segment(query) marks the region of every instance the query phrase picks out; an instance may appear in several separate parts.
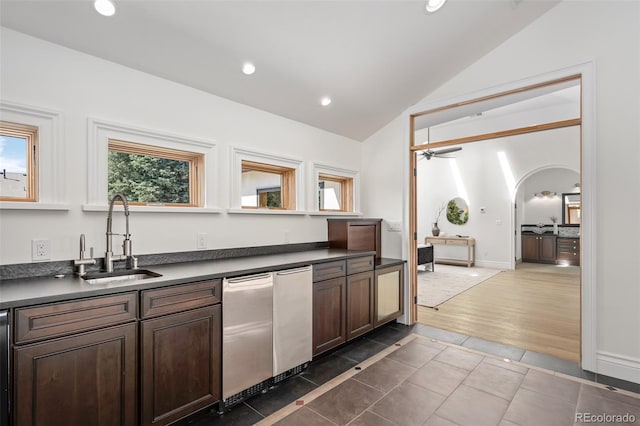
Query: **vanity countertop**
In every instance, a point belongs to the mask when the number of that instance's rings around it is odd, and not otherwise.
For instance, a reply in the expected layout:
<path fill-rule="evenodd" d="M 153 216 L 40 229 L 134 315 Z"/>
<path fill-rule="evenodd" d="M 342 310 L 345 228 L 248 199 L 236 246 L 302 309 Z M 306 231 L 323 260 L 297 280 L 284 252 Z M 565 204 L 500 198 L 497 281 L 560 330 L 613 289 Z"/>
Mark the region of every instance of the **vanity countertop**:
<path fill-rule="evenodd" d="M 299 267 L 317 263 L 340 260 L 367 255 L 376 255 L 373 251 L 350 251 L 342 249 L 316 249 L 289 253 L 241 257 L 204 261 L 186 262 L 142 267 L 163 275 L 159 277 L 136 281 L 96 285 L 87 284 L 84 279 L 71 274 L 58 278 L 52 276 L 3 280 L 0 284 L 0 309 L 4 309 L 95 296 L 160 287 L 184 283 L 267 272 Z M 377 267 L 388 266 L 393 262 L 387 260 Z M 405 262 L 400 260 L 392 260 L 396 262 Z"/>

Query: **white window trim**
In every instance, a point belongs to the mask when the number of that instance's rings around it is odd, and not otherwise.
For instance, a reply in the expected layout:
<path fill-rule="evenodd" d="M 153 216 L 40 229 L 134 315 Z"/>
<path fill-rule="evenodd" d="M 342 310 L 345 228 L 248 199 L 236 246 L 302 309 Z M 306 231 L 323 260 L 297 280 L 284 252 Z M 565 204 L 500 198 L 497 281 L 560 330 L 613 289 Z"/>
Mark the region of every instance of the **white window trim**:
<path fill-rule="evenodd" d="M 83 211 L 104 211 L 108 205 L 108 139 L 122 140 L 140 144 L 181 150 L 199 153 L 205 155 L 204 186 L 204 207 L 131 206 L 132 210 L 153 213 L 218 213 L 222 210 L 217 207 L 217 184 L 218 178 L 217 167 L 217 145 L 210 141 L 202 139 L 176 135 L 88 117 L 88 150 L 87 175 L 88 179 L 87 194 L 87 204 L 83 205 Z"/>
<path fill-rule="evenodd" d="M 23 210 L 69 210 L 69 205 L 65 203 L 65 172 L 66 166 L 65 162 L 63 138 L 62 114 L 58 111 L 1 100 L 0 105 L 0 120 L 33 126 L 38 128 L 38 202 L 0 202 L 0 209 Z"/>
<path fill-rule="evenodd" d="M 310 210 L 311 210 L 310 215 L 331 216 L 361 216 L 360 207 L 360 175 L 358 171 L 351 170 L 337 167 L 321 163 L 314 162 L 312 180 L 313 205 Z M 353 179 L 353 211 L 349 212 L 341 212 L 321 211 L 319 205 L 317 194 L 320 174 L 326 174 Z"/>
<path fill-rule="evenodd" d="M 227 213 L 268 214 L 307 214 L 304 210 L 304 161 L 297 159 L 282 156 L 238 147 L 231 147 L 231 171 L 230 206 Z M 242 161 L 250 161 L 295 169 L 295 180 L 296 210 L 255 209 L 242 209 L 241 203 L 242 195 Z"/>

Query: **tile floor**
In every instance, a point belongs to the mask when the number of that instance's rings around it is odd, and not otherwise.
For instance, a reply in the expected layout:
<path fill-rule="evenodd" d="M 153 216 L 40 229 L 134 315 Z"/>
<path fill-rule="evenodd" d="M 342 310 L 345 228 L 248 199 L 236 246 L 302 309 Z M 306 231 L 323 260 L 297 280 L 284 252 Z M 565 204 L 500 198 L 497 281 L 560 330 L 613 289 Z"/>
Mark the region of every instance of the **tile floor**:
<path fill-rule="evenodd" d="M 635 416 L 635 424 L 640 425 L 640 400 L 626 391 L 640 392 L 640 385 L 595 375 L 581 370 L 577 364 L 540 354 L 418 324 L 410 327 L 399 324 L 389 324 L 312 363 L 303 373 L 282 382 L 267 392 L 249 399 L 221 415 L 213 411 L 182 421 L 181 425 L 200 426 L 270 424 L 286 425 L 471 425 L 475 426 L 492 425 L 580 425 L 588 423 L 575 421 L 575 413 L 608 414 L 629 414 Z M 320 396 L 298 408 L 293 403 L 313 391 Z M 624 390 L 618 391 L 592 386 L 588 381 L 610 384 Z M 358 372 L 359 364 L 375 355 L 381 359 Z M 325 393 L 323 388 L 332 385 L 343 372 L 348 378 Z M 576 377 L 572 379 L 540 371 L 537 367 Z M 394 344 L 404 338 L 411 341 L 398 347 Z M 506 363 L 503 358 L 528 364 Z M 295 409 L 291 414 L 283 418 L 284 413 Z"/>

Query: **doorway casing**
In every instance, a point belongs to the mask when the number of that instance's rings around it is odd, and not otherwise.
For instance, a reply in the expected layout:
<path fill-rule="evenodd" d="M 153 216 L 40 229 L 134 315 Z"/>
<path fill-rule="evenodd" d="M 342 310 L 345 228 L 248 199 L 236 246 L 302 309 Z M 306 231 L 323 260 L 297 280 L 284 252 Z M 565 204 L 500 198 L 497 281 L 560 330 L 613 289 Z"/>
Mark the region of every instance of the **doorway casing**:
<path fill-rule="evenodd" d="M 449 108 L 459 108 L 468 104 L 502 96 L 567 79 L 580 78 L 581 88 L 581 120 L 562 123 L 558 122 L 555 127 L 540 125 L 538 129 L 529 129 L 530 132 L 581 124 L 580 154 L 583 220 L 581 227 L 581 365 L 583 369 L 596 372 L 596 264 L 595 260 L 596 232 L 595 185 L 596 181 L 595 98 L 595 86 L 594 65 L 591 61 L 555 71 L 448 99 L 420 104 L 410 108 L 403 114 L 405 142 L 409 152 L 404 162 L 405 175 L 409 177 L 409 184 L 404 186 L 403 197 L 405 233 L 403 231 L 403 258 L 409 259 L 409 276 L 410 283 L 405 294 L 405 306 L 409 307 L 402 321 L 411 324 L 417 321 L 417 306 L 414 301 L 417 291 L 417 278 L 416 274 L 417 260 L 417 215 L 415 163 L 415 152 L 417 148 L 413 146 L 414 124 L 414 117 Z M 429 145 L 432 147 L 450 145 L 462 142 L 454 141 Z"/>

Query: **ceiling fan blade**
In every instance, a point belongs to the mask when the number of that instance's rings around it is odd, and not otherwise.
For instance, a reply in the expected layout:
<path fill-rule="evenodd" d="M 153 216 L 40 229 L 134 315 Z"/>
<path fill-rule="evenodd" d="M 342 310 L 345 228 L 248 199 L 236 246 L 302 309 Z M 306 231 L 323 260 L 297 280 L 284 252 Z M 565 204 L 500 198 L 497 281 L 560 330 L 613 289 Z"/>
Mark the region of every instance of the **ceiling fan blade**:
<path fill-rule="evenodd" d="M 445 154 L 462 150 L 462 147 L 453 147 L 449 148 L 446 148 L 432 152 L 432 155 L 438 155 Z"/>

